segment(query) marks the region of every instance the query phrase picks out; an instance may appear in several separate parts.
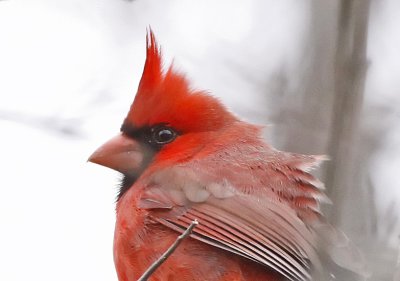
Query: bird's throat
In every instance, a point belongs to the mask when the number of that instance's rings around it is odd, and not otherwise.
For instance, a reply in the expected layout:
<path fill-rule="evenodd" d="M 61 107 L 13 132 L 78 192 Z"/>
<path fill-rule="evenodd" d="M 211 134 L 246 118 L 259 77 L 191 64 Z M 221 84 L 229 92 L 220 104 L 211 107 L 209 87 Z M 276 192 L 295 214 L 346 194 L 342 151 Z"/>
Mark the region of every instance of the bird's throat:
<path fill-rule="evenodd" d="M 118 187 L 117 202 L 119 201 L 121 197 L 125 194 L 136 181 L 138 178 L 139 177 L 135 175 L 123 174 L 120 183 Z"/>

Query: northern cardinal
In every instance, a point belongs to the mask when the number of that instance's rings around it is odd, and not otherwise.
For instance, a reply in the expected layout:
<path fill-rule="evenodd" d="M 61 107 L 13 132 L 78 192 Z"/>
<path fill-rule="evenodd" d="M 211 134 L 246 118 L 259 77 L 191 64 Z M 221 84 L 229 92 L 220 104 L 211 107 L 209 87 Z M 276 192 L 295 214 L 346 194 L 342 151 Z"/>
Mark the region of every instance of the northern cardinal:
<path fill-rule="evenodd" d="M 322 217 L 318 203 L 326 198 L 322 190 L 323 184 L 308 172 L 325 158 L 278 151 L 265 142 L 261 136 L 261 127 L 243 121 L 234 115 L 217 99 L 202 91 L 193 90 L 184 75 L 171 68 L 163 72 L 160 51 L 151 29 L 147 36 L 147 55 L 143 73 L 136 96 L 117 136 L 104 144 L 90 156 L 89 161 L 111 168 L 124 174 L 117 200 L 114 245 L 114 259 L 119 281 L 135 281 L 176 239 L 195 218 L 200 223 L 191 234 L 148 280 L 204 281 L 264 280 L 269 281 L 287 280 L 296 281 L 312 280 L 312 272 L 319 272 L 322 266 L 318 248 L 319 238 L 314 226 L 321 224 Z"/>

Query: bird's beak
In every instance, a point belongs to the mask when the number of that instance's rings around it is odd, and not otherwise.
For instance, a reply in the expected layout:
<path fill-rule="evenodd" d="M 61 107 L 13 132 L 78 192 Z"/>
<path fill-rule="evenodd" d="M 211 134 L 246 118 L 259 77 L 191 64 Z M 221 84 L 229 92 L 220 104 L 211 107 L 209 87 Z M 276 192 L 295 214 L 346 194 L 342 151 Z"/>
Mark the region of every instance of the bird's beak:
<path fill-rule="evenodd" d="M 108 141 L 102 145 L 89 157 L 88 161 L 94 163 L 113 169 L 120 172 L 124 174 L 135 174 L 142 167 L 144 160 L 144 152 L 139 142 L 122 134 L 120 134 L 113 138 Z"/>

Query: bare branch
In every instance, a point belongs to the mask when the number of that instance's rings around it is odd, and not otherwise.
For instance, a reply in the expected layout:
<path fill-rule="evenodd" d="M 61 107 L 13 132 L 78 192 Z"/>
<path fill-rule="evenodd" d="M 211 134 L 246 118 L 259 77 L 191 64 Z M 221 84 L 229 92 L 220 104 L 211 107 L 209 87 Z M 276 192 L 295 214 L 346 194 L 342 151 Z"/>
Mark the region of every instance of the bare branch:
<path fill-rule="evenodd" d="M 153 274 L 156 269 L 163 264 L 168 257 L 176 250 L 179 245 L 185 238 L 189 236 L 195 227 L 199 224 L 197 220 L 195 220 L 191 222 L 191 223 L 185 231 L 180 235 L 178 237 L 172 245 L 162 254 L 160 258 L 155 261 L 143 274 L 138 280 L 139 281 L 147 281 L 149 277 Z"/>
<path fill-rule="evenodd" d="M 359 178 L 356 174 L 358 172 L 357 159 L 355 153 L 357 147 L 359 147 L 357 136 L 359 132 L 360 116 L 361 108 L 364 92 L 365 80 L 368 64 L 366 55 L 368 27 L 368 21 L 370 0 L 342 0 L 339 7 L 338 22 L 338 28 L 334 69 L 335 101 L 333 107 L 333 114 L 328 153 L 332 160 L 327 164 L 326 183 L 328 195 L 335 204 L 335 210 L 330 215 L 331 223 L 355 231 L 363 228 L 364 220 L 360 219 L 356 223 L 352 220 L 346 220 L 345 207 L 348 202 L 346 198 L 358 198 L 360 206 L 357 210 L 362 216 L 363 208 L 366 204 L 364 196 L 365 191 L 360 183 L 356 185 L 353 177 Z M 357 193 L 357 197 L 350 196 Z M 351 213 L 355 216 L 353 208 Z"/>

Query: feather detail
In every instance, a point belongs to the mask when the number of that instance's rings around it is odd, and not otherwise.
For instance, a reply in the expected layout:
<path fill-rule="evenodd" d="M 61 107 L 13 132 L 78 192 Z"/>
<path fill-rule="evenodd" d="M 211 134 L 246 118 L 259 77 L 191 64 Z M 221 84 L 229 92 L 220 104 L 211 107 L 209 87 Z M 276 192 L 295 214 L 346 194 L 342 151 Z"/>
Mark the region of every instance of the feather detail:
<path fill-rule="evenodd" d="M 146 59 L 142 77 L 134 101 L 123 124 L 135 127 L 150 126 L 162 123 L 170 125 L 182 133 L 188 132 L 216 130 L 237 120 L 225 107 L 219 100 L 209 95 L 203 91 L 198 91 L 191 89 L 185 75 L 177 71 L 171 65 L 165 73 L 163 72 L 161 51 L 156 41 L 151 28 L 146 36 Z M 151 114 L 148 113 L 151 108 Z"/>
<path fill-rule="evenodd" d="M 307 281 L 324 279 L 325 257 L 330 261 L 356 272 L 361 271 L 363 263 L 349 240 L 324 222 L 319 203 L 330 203 L 324 192 L 324 184 L 311 174 L 312 169 L 328 158 L 324 156 L 304 155 L 277 151 L 261 139 L 261 127 L 241 121 L 228 111 L 220 101 L 204 92 L 192 89 L 186 77 L 171 66 L 163 73 L 161 52 L 153 33 L 150 29 L 146 39 L 146 62 L 136 96 L 122 127 L 121 136 L 131 139 L 135 151 L 146 156 L 140 168 L 133 166 L 126 170 L 121 195 L 117 203 L 117 219 L 114 244 L 114 255 L 119 279 L 126 281 L 137 280 L 138 276 L 176 239 L 176 234 L 184 232 L 193 219 L 197 219 L 200 223 L 191 234 L 192 239 L 185 240 L 175 254 L 169 258 L 151 278 L 158 280 L 271 280 Z M 161 127 L 174 136 L 167 141 L 159 141 L 157 129 Z M 104 165 L 115 169 L 115 155 L 102 156 L 110 161 L 102 161 Z M 149 143 L 161 144 L 147 156 Z M 147 133 L 144 138 L 128 132 L 143 131 L 145 127 Z M 123 150 L 124 159 L 131 159 L 132 150 Z M 115 148 L 111 151 L 120 153 L 121 149 Z"/>

